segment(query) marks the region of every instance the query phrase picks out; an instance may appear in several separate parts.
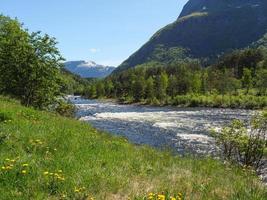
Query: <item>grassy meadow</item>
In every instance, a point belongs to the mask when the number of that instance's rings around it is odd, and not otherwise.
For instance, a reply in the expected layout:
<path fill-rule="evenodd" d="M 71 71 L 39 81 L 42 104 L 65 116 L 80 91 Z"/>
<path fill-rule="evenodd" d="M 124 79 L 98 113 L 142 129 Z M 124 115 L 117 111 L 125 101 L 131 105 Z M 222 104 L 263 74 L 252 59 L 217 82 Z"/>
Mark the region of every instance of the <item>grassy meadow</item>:
<path fill-rule="evenodd" d="M 168 200 L 170 196 L 177 197 L 171 199 L 193 200 L 221 199 L 230 200 L 262 200 L 266 199 L 267 191 L 253 171 L 244 169 L 209 158 L 185 158 L 174 156 L 167 152 L 158 151 L 148 147 L 131 145 L 126 139 L 115 137 L 103 132 L 96 130 L 87 124 L 74 119 L 64 118 L 55 114 L 23 107 L 18 102 L 0 96 L 0 199 L 7 200 L 19 199 L 23 200 L 34 199 L 75 199 L 79 200 L 88 199 L 126 200 L 131 199 L 156 199 L 151 193 L 166 194 Z M 158 199 L 165 199 L 160 195 Z"/>

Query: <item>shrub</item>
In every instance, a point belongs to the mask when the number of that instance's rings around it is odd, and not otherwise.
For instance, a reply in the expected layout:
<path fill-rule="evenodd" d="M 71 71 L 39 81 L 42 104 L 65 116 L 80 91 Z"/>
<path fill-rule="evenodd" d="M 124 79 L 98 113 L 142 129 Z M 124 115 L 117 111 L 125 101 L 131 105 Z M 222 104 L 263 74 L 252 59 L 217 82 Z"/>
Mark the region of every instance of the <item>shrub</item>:
<path fill-rule="evenodd" d="M 250 132 L 245 123 L 239 120 L 233 120 L 230 126 L 224 127 L 221 131 L 217 132 L 213 131 L 212 134 L 215 138 L 217 142 L 222 148 L 222 153 L 224 158 L 228 160 L 233 161 L 246 166 L 251 166 L 257 169 L 261 166 L 264 155 L 267 145 L 267 114 L 265 111 L 263 114 L 257 115 L 251 120 L 249 128 L 250 128 Z"/>
<path fill-rule="evenodd" d="M 1 112 L 0 113 L 0 122 L 6 122 L 11 120 L 12 118 L 9 113 Z"/>
<path fill-rule="evenodd" d="M 55 111 L 61 115 L 67 117 L 74 117 L 75 113 L 75 106 L 71 104 L 61 100 L 62 101 L 59 101 L 55 108 Z"/>

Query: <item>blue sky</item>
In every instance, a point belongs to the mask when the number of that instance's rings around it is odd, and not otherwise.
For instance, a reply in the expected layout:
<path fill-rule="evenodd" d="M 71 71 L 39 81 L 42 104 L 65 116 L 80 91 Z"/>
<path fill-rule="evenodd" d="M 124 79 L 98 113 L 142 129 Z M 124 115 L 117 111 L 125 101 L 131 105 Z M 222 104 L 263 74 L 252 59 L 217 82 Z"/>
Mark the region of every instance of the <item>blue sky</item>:
<path fill-rule="evenodd" d="M 57 38 L 62 55 L 68 60 L 93 60 L 100 64 L 117 66 L 137 50 L 159 29 L 176 19 L 187 0 L 38 0 L 1 0 L 0 9 L 1 13 L 12 17 L 16 17 L 31 31 L 41 31 Z"/>

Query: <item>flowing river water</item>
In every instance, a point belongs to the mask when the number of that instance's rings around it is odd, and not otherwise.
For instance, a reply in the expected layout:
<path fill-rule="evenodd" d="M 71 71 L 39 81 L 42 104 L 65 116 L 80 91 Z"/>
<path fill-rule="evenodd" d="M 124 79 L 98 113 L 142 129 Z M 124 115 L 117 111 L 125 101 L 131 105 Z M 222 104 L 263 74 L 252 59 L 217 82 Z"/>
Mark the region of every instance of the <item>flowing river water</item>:
<path fill-rule="evenodd" d="M 193 154 L 198 156 L 207 155 L 218 156 L 219 149 L 215 144 L 215 140 L 209 135 L 212 129 L 218 130 L 229 123 L 234 119 L 239 119 L 248 122 L 255 111 L 238 109 L 196 108 L 157 107 L 134 105 L 121 105 L 110 102 L 95 100 L 90 100 L 84 99 L 78 96 L 70 96 L 68 99 L 77 107 L 77 119 L 88 122 L 96 128 L 110 133 L 115 135 L 124 137 L 134 144 L 148 145 L 153 147 L 167 149 L 180 154 Z M 267 185 L 267 160 L 265 160 L 263 166 L 258 172 L 263 182 Z"/>
<path fill-rule="evenodd" d="M 204 108 L 186 108 L 164 107 L 157 107 L 133 105 L 121 105 L 114 103 L 95 100 L 88 100 L 77 97 L 69 97 L 70 101 L 76 105 L 77 109 L 77 116 L 80 120 L 89 122 L 91 124 L 97 129 L 107 131 L 112 134 L 125 137 L 133 143 L 149 145 L 155 147 L 168 149 L 181 154 L 190 153 L 201 155 L 211 154 L 212 155 L 216 154 L 217 150 L 214 139 L 209 135 L 212 128 L 218 129 L 232 121 L 234 119 L 239 119 L 247 121 L 253 113 L 253 111 L 247 110 Z"/>

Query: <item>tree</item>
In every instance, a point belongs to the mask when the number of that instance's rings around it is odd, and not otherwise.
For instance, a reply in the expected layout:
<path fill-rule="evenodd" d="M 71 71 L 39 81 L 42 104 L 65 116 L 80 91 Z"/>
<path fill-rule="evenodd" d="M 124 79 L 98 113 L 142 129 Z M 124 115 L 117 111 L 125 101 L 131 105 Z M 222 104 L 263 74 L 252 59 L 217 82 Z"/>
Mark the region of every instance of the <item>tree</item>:
<path fill-rule="evenodd" d="M 267 113 L 265 112 L 254 116 L 250 122 L 250 128 L 248 128 L 243 121 L 237 120 L 233 120 L 231 124 L 225 127 L 219 132 L 213 131 L 212 134 L 215 138 L 218 144 L 221 145 L 223 152 L 222 152 L 225 159 L 239 163 L 237 164 L 242 164 L 246 166 L 251 166 L 256 168 L 260 167 L 263 162 L 264 153 L 267 147 Z"/>
<path fill-rule="evenodd" d="M 163 100 L 165 99 L 167 94 L 166 91 L 167 93 L 168 81 L 168 74 L 167 76 L 166 72 L 162 72 L 160 75 L 159 77 L 158 75 L 157 82 L 157 98 L 162 101 Z"/>
<path fill-rule="evenodd" d="M 111 97 L 114 89 L 114 86 L 111 80 L 107 80 L 103 83 L 106 84 L 104 86 L 105 92 L 105 96 L 110 97 Z"/>
<path fill-rule="evenodd" d="M 256 86 L 258 90 L 260 95 L 266 95 L 267 93 L 267 69 L 262 68 L 258 70 L 257 69 L 256 75 L 256 79 L 255 77 L 256 82 Z"/>
<path fill-rule="evenodd" d="M 95 98 L 97 95 L 96 88 L 95 84 L 90 84 L 85 90 L 85 96 L 89 98 Z"/>
<path fill-rule="evenodd" d="M 96 85 L 96 93 L 97 97 L 103 97 L 105 94 L 105 90 L 104 83 L 102 81 L 98 81 Z"/>
<path fill-rule="evenodd" d="M 248 94 L 249 91 L 252 86 L 252 79 L 251 70 L 247 68 L 245 68 L 243 72 L 242 82 L 243 86 L 246 90 L 246 94 Z"/>
<path fill-rule="evenodd" d="M 133 96 L 135 101 L 138 102 L 142 100 L 144 98 L 145 94 L 145 81 L 143 76 L 138 77 L 137 79 L 137 76 L 135 82 L 134 80 L 133 89 Z"/>
<path fill-rule="evenodd" d="M 167 90 L 167 94 L 172 98 L 174 98 L 176 96 L 177 86 L 177 80 L 175 76 L 173 75 L 172 74 L 169 78 L 169 82 Z"/>
<path fill-rule="evenodd" d="M 13 20 L 4 16 L 0 16 L 0 78 L 1 92 L 19 98 L 24 105 L 29 106 L 33 106 L 39 108 L 44 108 L 55 101 L 56 97 L 60 94 L 60 71 L 62 58 L 56 46 L 57 42 L 52 38 L 47 35 L 43 35 L 39 32 L 30 34 L 22 28 L 22 26 L 17 20 Z"/>
<path fill-rule="evenodd" d="M 218 68 L 216 69 L 221 69 L 225 67 L 229 68 L 234 69 L 235 74 L 236 78 L 242 78 L 243 74 L 243 69 L 247 67 L 250 69 L 254 77 L 255 73 L 255 71 L 258 63 L 263 60 L 263 53 L 261 49 L 246 48 L 248 49 L 241 50 L 237 50 L 228 54 L 226 54 L 220 58 L 216 66 Z"/>
<path fill-rule="evenodd" d="M 145 97 L 147 99 L 152 100 L 155 96 L 154 85 L 154 81 L 152 77 L 149 77 L 146 82 Z"/>

